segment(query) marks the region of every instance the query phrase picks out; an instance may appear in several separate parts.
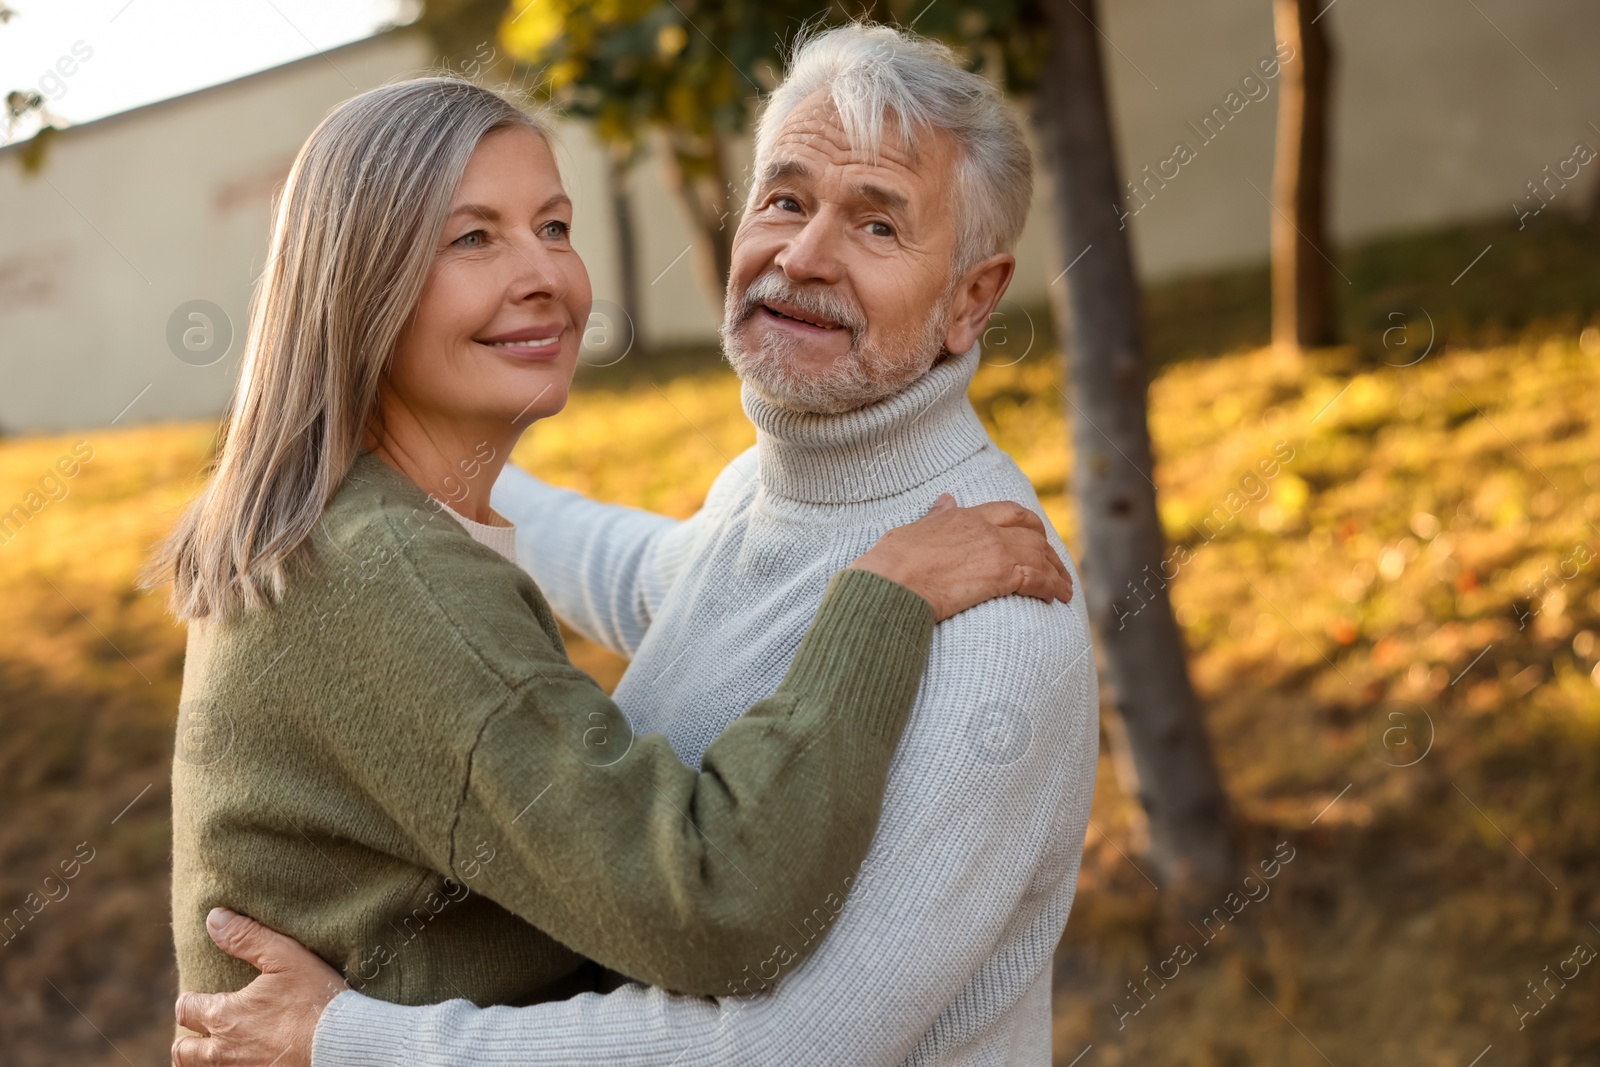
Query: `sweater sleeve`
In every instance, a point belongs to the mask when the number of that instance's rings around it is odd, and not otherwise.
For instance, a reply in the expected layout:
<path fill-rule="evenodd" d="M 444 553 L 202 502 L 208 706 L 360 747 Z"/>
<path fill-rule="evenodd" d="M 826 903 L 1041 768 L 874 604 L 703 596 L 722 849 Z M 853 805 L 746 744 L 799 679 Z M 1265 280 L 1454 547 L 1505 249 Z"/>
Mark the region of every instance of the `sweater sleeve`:
<path fill-rule="evenodd" d="M 955 1032 L 979 1030 L 993 1021 L 995 989 L 1024 986 L 1047 968 L 1070 904 L 1094 785 L 1098 725 L 1096 673 L 1087 628 L 1078 606 L 1046 606 L 1013 600 L 979 606 L 940 627 L 923 697 L 886 799 L 882 830 L 835 927 L 812 958 L 760 995 L 710 1001 L 629 984 L 612 993 L 531 1006 L 479 1009 L 460 999 L 428 1007 L 401 1007 L 344 992 L 329 1006 L 316 1030 L 312 1067 L 441 1067 L 462 1061 L 490 1067 L 577 1065 L 606 1067 L 710 1067 L 731 1063 L 789 1065 L 832 1063 L 887 1067 L 904 1062 L 950 1005 L 957 1005 Z M 1004 930 L 1021 915 L 1029 934 L 998 950 Z M 1052 635 L 1060 641 L 1005 641 L 999 634 Z M 972 712 L 992 708 L 1004 721 Z M 1063 634 L 1060 619 L 1076 618 Z"/>
<path fill-rule="evenodd" d="M 442 828 L 414 816 L 402 791 L 388 789 L 392 814 L 411 829 L 439 868 L 584 956 L 631 977 L 695 995 L 727 992 L 770 952 L 780 930 L 835 891 L 864 858 L 876 826 L 890 762 L 919 687 L 934 626 L 930 605 L 914 592 L 869 572 L 850 569 L 835 575 L 789 672 L 774 694 L 756 703 L 707 750 L 699 773 L 684 766 L 661 735 L 633 736 L 621 712 L 592 679 L 567 663 L 536 589 L 528 582 L 507 581 L 505 564 L 460 537 L 457 567 L 414 567 L 421 609 L 440 618 L 432 633 L 457 635 L 467 648 L 448 658 L 477 657 L 485 691 L 501 691 L 472 739 L 453 825 Z M 380 782 L 403 781 L 438 761 L 434 752 L 406 750 L 386 754 L 411 767 L 404 776 L 372 760 L 367 773 Z"/>
<path fill-rule="evenodd" d="M 538 583 L 558 615 L 585 636 L 618 653 L 629 656 L 636 651 L 653 616 L 667 592 L 701 522 L 699 515 L 683 522 L 636 508 L 596 502 L 574 491 L 553 487 L 514 465 L 507 465 L 494 486 L 491 504 L 517 527 L 517 561 Z"/>

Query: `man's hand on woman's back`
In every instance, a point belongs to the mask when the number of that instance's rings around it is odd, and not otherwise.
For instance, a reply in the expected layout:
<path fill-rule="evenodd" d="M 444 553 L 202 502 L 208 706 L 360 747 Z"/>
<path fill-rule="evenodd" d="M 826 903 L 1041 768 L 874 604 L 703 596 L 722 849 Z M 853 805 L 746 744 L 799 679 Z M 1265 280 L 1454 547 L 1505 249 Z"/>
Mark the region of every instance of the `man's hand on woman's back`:
<path fill-rule="evenodd" d="M 207 917 L 207 932 L 223 951 L 256 967 L 262 973 L 243 989 L 233 993 L 181 993 L 175 1005 L 177 1024 L 195 1033 L 178 1037 L 171 1050 L 174 1067 L 310 1067 L 313 1036 L 324 1008 L 348 986 L 339 973 L 298 942 L 247 917 L 217 907 Z"/>

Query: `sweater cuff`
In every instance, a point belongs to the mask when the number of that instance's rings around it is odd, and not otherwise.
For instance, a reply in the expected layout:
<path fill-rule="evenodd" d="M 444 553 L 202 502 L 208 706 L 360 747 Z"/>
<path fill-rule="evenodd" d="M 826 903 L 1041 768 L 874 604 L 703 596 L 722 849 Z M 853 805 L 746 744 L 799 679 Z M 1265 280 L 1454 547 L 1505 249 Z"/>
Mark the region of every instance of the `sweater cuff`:
<path fill-rule="evenodd" d="M 810 694 L 836 713 L 848 715 L 871 738 L 898 738 L 925 671 L 934 627 L 933 609 L 926 599 L 906 587 L 865 569 L 844 569 L 833 576 L 779 692 Z"/>
<path fill-rule="evenodd" d="M 404 1062 L 408 1031 L 407 1008 L 367 997 L 353 990 L 347 990 L 337 995 L 325 1008 L 314 1031 L 311 1061 L 312 1067 L 389 1067 Z"/>

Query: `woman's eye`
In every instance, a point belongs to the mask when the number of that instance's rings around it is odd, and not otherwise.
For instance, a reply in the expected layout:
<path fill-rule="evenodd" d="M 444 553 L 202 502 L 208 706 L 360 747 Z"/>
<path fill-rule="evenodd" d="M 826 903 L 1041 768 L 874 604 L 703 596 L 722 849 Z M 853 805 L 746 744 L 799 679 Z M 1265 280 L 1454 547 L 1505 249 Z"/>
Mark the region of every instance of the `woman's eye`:
<path fill-rule="evenodd" d="M 869 231 L 873 236 L 886 237 L 890 237 L 894 236 L 894 230 L 889 224 L 880 221 L 876 221 L 868 224 Z"/>
<path fill-rule="evenodd" d="M 564 238 L 570 233 L 570 224 L 557 220 L 552 220 L 541 227 L 541 231 L 546 237 L 559 240 Z"/>
<path fill-rule="evenodd" d="M 482 247 L 487 238 L 486 232 L 480 229 L 469 232 L 456 239 L 452 244 L 459 247 L 470 248 Z"/>
<path fill-rule="evenodd" d="M 773 205 L 780 210 L 787 212 L 799 212 L 801 208 L 798 201 L 792 197 L 784 196 L 774 198 Z"/>

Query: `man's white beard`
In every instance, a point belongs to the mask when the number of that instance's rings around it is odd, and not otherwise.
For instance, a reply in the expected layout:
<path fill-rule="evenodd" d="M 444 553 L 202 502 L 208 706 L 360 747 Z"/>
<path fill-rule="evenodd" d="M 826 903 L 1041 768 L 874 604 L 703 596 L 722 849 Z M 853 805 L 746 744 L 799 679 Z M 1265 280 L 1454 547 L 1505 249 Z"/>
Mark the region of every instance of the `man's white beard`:
<path fill-rule="evenodd" d="M 866 320 L 859 308 L 831 290 L 794 287 L 777 271 L 768 271 L 753 282 L 738 301 L 729 289 L 721 332 L 725 357 L 739 377 L 767 401 L 783 408 L 812 413 L 835 414 L 860 408 L 899 393 L 927 372 L 943 353 L 943 338 L 950 320 L 953 283 L 936 303 L 934 313 L 919 327 L 913 326 L 879 343 L 865 343 Z M 804 342 L 798 337 L 769 329 L 755 347 L 746 347 L 738 331 L 768 301 L 783 301 L 851 330 L 850 350 L 824 370 L 803 369 L 795 362 Z"/>

